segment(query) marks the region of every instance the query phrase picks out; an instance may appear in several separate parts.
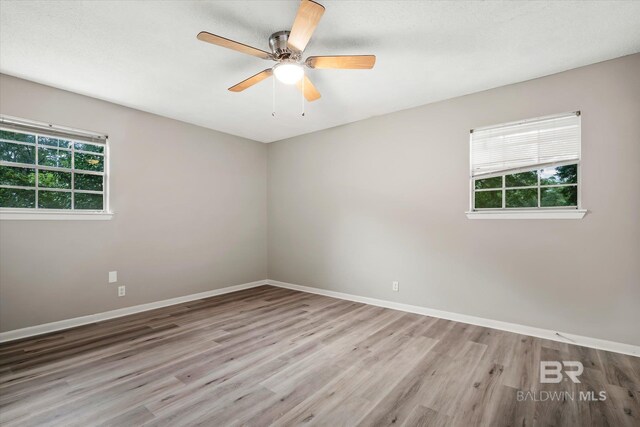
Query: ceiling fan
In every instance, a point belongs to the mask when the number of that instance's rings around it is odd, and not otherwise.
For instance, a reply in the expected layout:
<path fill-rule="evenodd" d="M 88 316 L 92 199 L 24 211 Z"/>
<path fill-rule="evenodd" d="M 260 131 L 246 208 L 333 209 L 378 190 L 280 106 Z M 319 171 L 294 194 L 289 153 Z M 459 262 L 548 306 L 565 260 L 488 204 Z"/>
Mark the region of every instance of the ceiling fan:
<path fill-rule="evenodd" d="M 200 40 L 268 60 L 277 61 L 275 65 L 260 72 L 227 89 L 233 92 L 240 92 L 256 84 L 273 75 L 281 82 L 287 84 L 296 84 L 308 101 L 314 101 L 320 98 L 320 94 L 304 72 L 304 66 L 314 69 L 372 69 L 376 59 L 375 55 L 335 56 L 311 56 L 303 61 L 302 55 L 325 10 L 323 6 L 311 0 L 302 0 L 292 27 L 291 31 L 279 31 L 272 34 L 269 38 L 270 53 L 266 51 L 204 31 L 200 32 L 196 37 Z"/>

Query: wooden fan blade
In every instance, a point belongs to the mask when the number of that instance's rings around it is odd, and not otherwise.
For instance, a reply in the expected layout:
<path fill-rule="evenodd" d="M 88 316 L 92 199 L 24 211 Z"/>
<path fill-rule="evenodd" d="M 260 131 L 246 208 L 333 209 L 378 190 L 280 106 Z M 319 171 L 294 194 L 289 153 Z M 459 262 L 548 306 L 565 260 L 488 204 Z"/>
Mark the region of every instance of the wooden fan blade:
<path fill-rule="evenodd" d="M 288 48 L 302 52 L 308 43 L 325 10 L 323 6 L 311 0 L 302 0 L 287 42 Z"/>
<path fill-rule="evenodd" d="M 299 90 L 303 91 L 305 98 L 310 102 L 314 101 L 320 98 L 321 96 L 317 89 L 315 87 L 307 76 L 305 74 L 304 79 L 304 86 L 303 84 L 303 80 L 298 81 L 296 84 Z"/>
<path fill-rule="evenodd" d="M 374 66 L 376 59 L 375 55 L 357 55 L 353 56 L 312 56 L 306 59 L 306 63 L 310 68 L 327 69 L 370 69 Z"/>
<path fill-rule="evenodd" d="M 234 92 L 240 92 L 254 85 L 271 76 L 273 72 L 271 68 L 262 71 L 254 75 L 231 87 L 227 90 Z"/>
<path fill-rule="evenodd" d="M 196 36 L 199 40 L 203 41 L 227 48 L 264 59 L 271 59 L 271 55 L 267 52 L 229 39 L 203 31 Z"/>

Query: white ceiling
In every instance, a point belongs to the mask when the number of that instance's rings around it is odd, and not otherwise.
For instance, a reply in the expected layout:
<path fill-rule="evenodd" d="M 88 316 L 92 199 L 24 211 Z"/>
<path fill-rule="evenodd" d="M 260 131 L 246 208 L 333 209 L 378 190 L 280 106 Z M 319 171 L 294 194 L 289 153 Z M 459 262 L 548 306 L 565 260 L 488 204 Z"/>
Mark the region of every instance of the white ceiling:
<path fill-rule="evenodd" d="M 327 8 L 305 55 L 376 54 L 378 59 L 374 70 L 309 70 L 309 75 L 323 96 L 320 100 L 306 105 L 306 117 L 300 117 L 301 98 L 293 87 L 276 87 L 277 117 L 271 117 L 273 86 L 268 80 L 241 93 L 228 92 L 226 88 L 269 66 L 270 62 L 195 40 L 201 29 L 267 50 L 270 33 L 291 28 L 298 1 L 0 1 L 0 72 L 263 142 L 269 142 L 473 92 L 538 77 L 640 51 L 640 2 L 541 2 L 319 1 Z"/>

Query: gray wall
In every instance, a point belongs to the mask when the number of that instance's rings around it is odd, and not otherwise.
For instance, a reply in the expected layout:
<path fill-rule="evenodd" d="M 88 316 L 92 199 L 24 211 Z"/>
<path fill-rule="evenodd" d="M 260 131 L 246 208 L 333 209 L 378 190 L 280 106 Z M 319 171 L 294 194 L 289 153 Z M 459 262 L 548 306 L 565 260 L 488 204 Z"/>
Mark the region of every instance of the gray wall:
<path fill-rule="evenodd" d="M 640 55 L 635 55 L 523 83 L 458 98 L 270 144 L 265 145 L 0 74 L 0 113 L 108 133 L 111 140 L 113 221 L 0 221 L 0 330 L 5 331 L 267 278 L 267 235 L 268 231 L 268 275 L 271 279 L 640 345 L 640 222 Z M 578 109 L 583 112 L 583 205 L 591 212 L 582 220 L 471 221 L 463 215 L 468 208 L 468 129 L 475 127 Z M 127 297 L 117 298 L 115 286 L 107 284 L 107 271 L 119 270 L 119 284 L 127 285 Z M 400 280 L 400 293 L 391 292 L 391 281 Z"/>
<path fill-rule="evenodd" d="M 640 339 L 640 69 L 639 54 L 538 79 L 375 118 L 270 144 L 269 149 L 269 279 L 416 305 L 638 345 Z M 464 216 L 468 206 L 469 132 L 470 128 L 576 110 L 582 110 L 582 200 L 589 213 L 583 220 L 469 220 Z M 391 292 L 391 281 L 400 280 L 400 293 Z"/>
<path fill-rule="evenodd" d="M 0 113 L 9 115 L 106 133 L 110 136 L 112 175 L 112 208 L 116 213 L 112 221 L 0 221 L 0 330 L 5 331 L 170 298 L 263 279 L 267 277 L 266 230 L 266 145 L 0 74 Z M 106 284 L 109 270 L 118 270 L 120 284 L 127 286 L 127 297 L 117 298 L 116 284 Z"/>

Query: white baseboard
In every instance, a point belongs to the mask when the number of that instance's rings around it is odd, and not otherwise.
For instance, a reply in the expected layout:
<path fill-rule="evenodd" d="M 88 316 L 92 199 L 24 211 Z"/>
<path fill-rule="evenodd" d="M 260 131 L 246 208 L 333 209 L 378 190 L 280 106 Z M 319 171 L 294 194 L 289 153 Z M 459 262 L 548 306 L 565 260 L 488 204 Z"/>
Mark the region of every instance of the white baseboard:
<path fill-rule="evenodd" d="M 200 293 L 99 313 L 0 333 L 0 343 L 62 330 L 168 306 L 251 288 L 264 285 L 270 285 L 310 293 L 413 313 L 455 321 L 557 341 L 608 351 L 636 356 L 640 356 L 640 347 L 628 344 L 615 342 L 512 323 L 449 312 L 423 307 L 355 295 L 305 286 L 298 285 L 272 280 L 262 280 L 254 282 L 226 287 Z"/>
<path fill-rule="evenodd" d="M 62 330 L 84 325 L 133 314 L 177 304 L 229 293 L 264 285 L 268 283 L 265 279 L 253 282 L 221 288 L 194 294 L 169 299 L 145 304 L 122 308 L 101 313 L 78 317 L 24 328 L 0 333 L 0 343 Z"/>
<path fill-rule="evenodd" d="M 637 346 L 561 332 L 512 323 L 483 318 L 406 304 L 360 296 L 339 292 L 298 285 L 272 280 L 267 280 L 267 284 L 279 287 L 341 299 L 413 313 L 476 325 L 556 341 L 603 350 L 635 356 L 640 356 L 640 346 Z"/>

